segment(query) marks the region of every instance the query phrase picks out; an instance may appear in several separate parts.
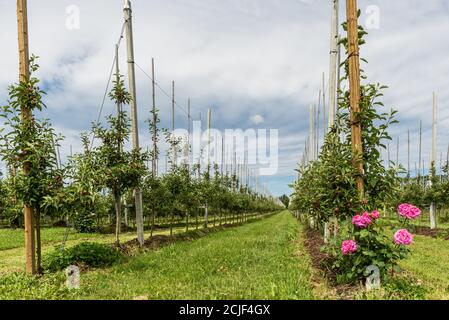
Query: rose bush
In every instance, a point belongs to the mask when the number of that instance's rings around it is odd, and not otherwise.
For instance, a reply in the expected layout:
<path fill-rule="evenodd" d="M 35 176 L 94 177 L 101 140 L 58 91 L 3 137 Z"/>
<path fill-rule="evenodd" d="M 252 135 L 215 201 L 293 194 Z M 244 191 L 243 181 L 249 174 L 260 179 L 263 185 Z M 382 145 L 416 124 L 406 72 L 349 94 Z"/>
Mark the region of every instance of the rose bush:
<path fill-rule="evenodd" d="M 333 267 L 337 274 L 337 280 L 340 282 L 355 282 L 363 280 L 367 277 L 366 268 L 371 265 L 377 266 L 380 271 L 381 277 L 385 277 L 390 270 L 398 270 L 397 262 L 409 255 L 410 251 L 407 246 L 411 244 L 413 240 L 413 236 L 409 233 L 407 229 L 400 229 L 394 234 L 393 238 L 388 235 L 381 223 L 379 223 L 380 215 L 378 211 L 373 211 L 355 215 L 352 219 L 342 226 L 341 238 L 336 238 L 331 244 L 328 250 L 335 257 Z M 417 208 L 411 210 L 416 213 Z"/>

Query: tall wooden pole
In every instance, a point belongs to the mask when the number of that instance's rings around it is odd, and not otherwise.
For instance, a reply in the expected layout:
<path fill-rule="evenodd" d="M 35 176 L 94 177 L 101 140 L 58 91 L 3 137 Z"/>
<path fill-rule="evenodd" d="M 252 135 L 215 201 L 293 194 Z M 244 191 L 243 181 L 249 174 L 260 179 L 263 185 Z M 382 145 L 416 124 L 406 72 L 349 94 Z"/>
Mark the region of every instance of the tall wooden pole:
<path fill-rule="evenodd" d="M 348 40 L 349 68 L 350 103 L 351 113 L 351 135 L 353 154 L 353 162 L 354 166 L 358 172 L 356 179 L 356 183 L 360 198 L 363 198 L 364 194 L 364 183 L 363 178 L 364 172 L 362 139 L 361 132 L 361 123 L 358 115 L 360 112 L 360 69 L 358 35 L 358 23 L 357 0 L 347 0 L 347 18 Z"/>
<path fill-rule="evenodd" d="M 331 27 L 330 53 L 329 78 L 329 118 L 328 127 L 330 128 L 334 124 L 335 118 L 336 107 L 337 87 L 337 73 L 338 65 L 337 67 L 338 51 L 338 23 L 339 0 L 333 0 Z"/>
<path fill-rule="evenodd" d="M 127 51 L 129 87 L 131 97 L 130 106 L 131 112 L 132 144 L 133 150 L 140 150 L 139 144 L 138 125 L 136 91 L 135 68 L 134 56 L 133 33 L 131 0 L 125 0 L 124 13 L 126 28 Z M 134 188 L 136 215 L 137 235 L 139 244 L 142 246 L 144 243 L 143 220 L 142 195 L 139 188 Z"/>
<path fill-rule="evenodd" d="M 17 0 L 18 39 L 19 55 L 19 78 L 20 82 L 28 82 L 30 78 L 29 59 L 28 29 L 27 6 L 27 0 Z M 30 274 L 36 274 L 36 268 L 35 243 L 35 234 L 34 211 L 33 207 L 29 204 L 24 203 L 25 242 L 26 268 L 26 272 Z M 23 123 L 29 123 L 33 113 L 27 105 L 21 105 L 21 117 Z M 31 168 L 31 163 L 25 162 L 23 168 L 25 176 L 29 175 Z"/>

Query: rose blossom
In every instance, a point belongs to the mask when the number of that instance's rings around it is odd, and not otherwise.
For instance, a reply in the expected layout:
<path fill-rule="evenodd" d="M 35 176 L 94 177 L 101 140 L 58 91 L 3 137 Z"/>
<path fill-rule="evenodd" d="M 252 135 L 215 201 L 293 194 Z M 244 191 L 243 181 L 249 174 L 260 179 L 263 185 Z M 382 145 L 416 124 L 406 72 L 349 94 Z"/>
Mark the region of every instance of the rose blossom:
<path fill-rule="evenodd" d="M 370 215 L 372 217 L 370 218 L 376 219 L 380 218 L 380 214 L 377 210 L 373 210 L 375 211 L 372 211 Z"/>
<path fill-rule="evenodd" d="M 421 213 L 420 209 L 410 204 L 406 203 L 405 203 L 398 206 L 398 214 L 408 219 L 414 219 L 418 217 Z"/>
<path fill-rule="evenodd" d="M 349 255 L 357 251 L 358 247 L 356 242 L 353 240 L 346 240 L 342 242 L 341 251 L 343 255 Z"/>
<path fill-rule="evenodd" d="M 372 223 L 371 217 L 370 216 L 368 212 L 364 212 L 362 215 L 358 215 L 354 216 L 352 220 L 352 224 L 358 226 L 356 227 L 365 228 Z"/>
<path fill-rule="evenodd" d="M 398 230 L 394 235 L 394 240 L 396 244 L 401 245 L 409 245 L 412 243 L 413 239 L 413 235 L 405 229 L 400 229 L 402 230 Z"/>

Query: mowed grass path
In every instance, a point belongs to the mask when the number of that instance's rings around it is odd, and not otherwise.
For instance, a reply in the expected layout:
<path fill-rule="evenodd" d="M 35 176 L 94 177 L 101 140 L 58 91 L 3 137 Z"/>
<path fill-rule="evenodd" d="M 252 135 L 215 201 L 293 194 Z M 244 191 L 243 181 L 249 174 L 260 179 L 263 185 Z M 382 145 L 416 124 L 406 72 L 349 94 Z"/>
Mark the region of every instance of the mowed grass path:
<path fill-rule="evenodd" d="M 12 272 L 23 272 L 25 265 L 24 236 L 24 229 L 0 229 L 0 275 Z M 83 233 L 78 233 L 74 230 L 70 229 L 67 240 L 65 244 L 66 248 L 76 245 L 82 242 L 87 242 L 108 243 L 113 244 L 115 241 L 115 234 L 101 234 L 95 233 L 91 234 Z M 67 230 L 66 228 L 42 228 L 41 232 L 42 240 L 42 251 L 44 254 L 52 250 L 57 246 L 59 247 L 62 243 Z M 122 243 L 132 240 L 136 238 L 136 232 L 123 232 L 120 237 Z M 158 229 L 154 231 L 154 235 L 169 235 L 171 231 L 168 228 L 164 229 Z M 186 227 L 173 227 L 173 234 L 180 234 L 185 232 Z M 235 223 L 237 219 L 232 219 L 228 217 L 227 220 L 228 223 Z M 145 229 L 145 238 L 150 237 L 150 231 Z M 190 230 L 197 228 L 192 223 Z M 200 222 L 199 229 L 204 228 Z"/>
<path fill-rule="evenodd" d="M 128 262 L 106 270 L 93 271 L 82 275 L 82 299 L 133 299 L 137 297 L 151 299 L 312 299 L 310 262 L 308 256 L 304 254 L 304 248 L 299 240 L 299 223 L 286 211 L 265 219 L 215 233 L 191 242 L 179 242 L 159 250 L 136 256 Z"/>

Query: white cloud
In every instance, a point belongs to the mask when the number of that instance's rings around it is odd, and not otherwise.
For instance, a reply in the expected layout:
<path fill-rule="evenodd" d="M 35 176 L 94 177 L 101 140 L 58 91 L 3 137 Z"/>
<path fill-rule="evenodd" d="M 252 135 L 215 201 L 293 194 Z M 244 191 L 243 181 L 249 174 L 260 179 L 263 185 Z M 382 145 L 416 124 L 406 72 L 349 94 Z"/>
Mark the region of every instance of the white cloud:
<path fill-rule="evenodd" d="M 256 125 L 256 126 L 261 124 L 265 122 L 264 117 L 258 114 L 255 115 L 250 118 L 250 120 L 251 124 Z"/>

